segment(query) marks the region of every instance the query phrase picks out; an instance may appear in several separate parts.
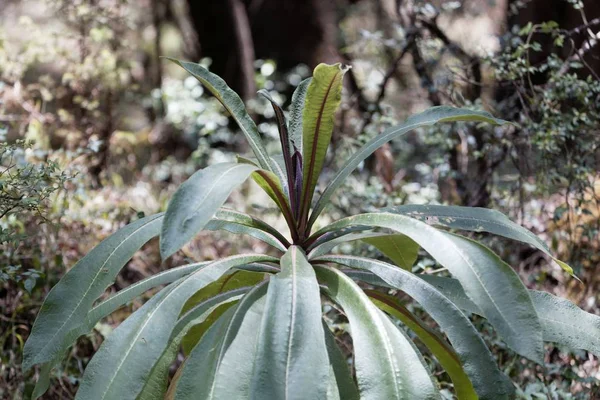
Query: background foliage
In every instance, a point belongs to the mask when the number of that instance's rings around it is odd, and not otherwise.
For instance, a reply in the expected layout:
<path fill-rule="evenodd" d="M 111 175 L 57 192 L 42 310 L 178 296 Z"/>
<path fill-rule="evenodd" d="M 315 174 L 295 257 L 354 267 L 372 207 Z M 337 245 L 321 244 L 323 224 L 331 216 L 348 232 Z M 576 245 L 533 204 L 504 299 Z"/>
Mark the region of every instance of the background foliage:
<path fill-rule="evenodd" d="M 131 0 L 11 0 L 0 3 L 0 336 L 0 398 L 19 398 L 30 390 L 35 375 L 20 372 L 21 352 L 35 315 L 49 288 L 89 249 L 125 223 L 162 210 L 176 187 L 197 169 L 218 161 L 233 160 L 233 152 L 246 150 L 242 135 L 234 129 L 220 105 L 194 80 L 156 56 L 165 55 L 201 61 L 243 95 L 263 135 L 276 144 L 277 131 L 270 104 L 254 95 L 256 88 L 267 88 L 280 103 L 288 104 L 293 90 L 318 62 L 341 61 L 352 65 L 344 90 L 343 103 L 334 134 L 334 151 L 339 160 L 388 126 L 430 105 L 448 104 L 487 109 L 498 117 L 519 122 L 519 129 L 441 125 L 380 150 L 363 165 L 361 179 L 351 180 L 326 212 L 331 217 L 388 205 L 435 202 L 498 208 L 543 237 L 559 257 L 570 262 L 585 285 L 570 280 L 536 251 L 483 238 L 515 267 L 530 289 L 539 288 L 570 298 L 586 310 L 598 314 L 600 207 L 600 63 L 598 57 L 599 6 L 593 1 L 383 1 L 209 1 L 201 11 L 195 1 Z M 549 368 L 545 372 L 506 349 L 488 329 L 498 362 L 518 386 L 522 398 L 590 398 L 598 394 L 599 365 L 593 355 L 553 349 L 546 353 Z M 160 263 L 158 243 L 152 241 L 129 263 L 117 281 L 117 288 L 186 260 L 208 260 L 237 251 L 266 252 L 261 242 L 223 240 L 225 234 L 202 234 L 165 264 Z M 47 398 L 72 398 L 84 366 L 105 335 L 141 303 L 137 302 L 96 327 L 94 334 L 82 338 L 58 371 Z M 248 183 L 229 199 L 240 210 L 251 209 L 276 226 L 284 227 L 258 188 Z M 348 323 L 332 310 L 325 310 L 339 328 L 338 342 L 347 349 L 352 347 L 344 330 Z M 421 254 L 416 267 L 429 272 L 440 268 Z M 371 246 L 356 244 L 362 253 L 380 257 Z M 337 168 L 330 154 L 324 166 L 330 175 Z M 261 28 L 269 21 L 271 28 L 267 37 Z M 251 199 L 250 204 L 242 203 L 242 194 Z"/>

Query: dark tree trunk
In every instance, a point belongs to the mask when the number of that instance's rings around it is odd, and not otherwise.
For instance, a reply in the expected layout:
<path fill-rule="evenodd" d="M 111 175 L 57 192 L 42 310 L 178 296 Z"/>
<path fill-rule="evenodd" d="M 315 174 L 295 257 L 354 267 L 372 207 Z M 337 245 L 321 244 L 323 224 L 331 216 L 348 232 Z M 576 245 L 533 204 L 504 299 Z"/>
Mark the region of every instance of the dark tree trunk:
<path fill-rule="evenodd" d="M 211 70 L 225 79 L 228 84 L 244 98 L 254 96 L 254 58 L 276 60 L 279 70 L 286 70 L 299 64 L 305 64 L 312 68 L 320 62 L 336 62 L 341 60 L 337 48 L 337 7 L 343 0 L 331 1 L 309 0 L 206 0 L 202 1 L 188 0 L 187 4 L 192 24 L 197 34 L 201 56 L 212 58 Z"/>

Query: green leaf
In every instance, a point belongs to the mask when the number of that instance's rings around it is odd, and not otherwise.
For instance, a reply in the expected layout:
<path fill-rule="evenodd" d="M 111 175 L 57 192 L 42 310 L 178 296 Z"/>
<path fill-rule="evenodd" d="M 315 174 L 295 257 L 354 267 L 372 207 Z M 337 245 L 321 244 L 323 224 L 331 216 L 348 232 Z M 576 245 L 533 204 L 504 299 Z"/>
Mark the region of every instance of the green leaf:
<path fill-rule="evenodd" d="M 185 312 L 195 305 L 220 293 L 246 286 L 253 286 L 264 280 L 264 274 L 245 271 L 236 271 L 223 277 L 195 293 L 186 303 L 183 308 L 182 312 Z M 202 323 L 192 327 L 182 341 L 182 347 L 185 354 L 189 354 L 209 327 L 225 312 L 228 307 L 224 306 L 216 310 Z"/>
<path fill-rule="evenodd" d="M 224 80 L 218 76 L 210 72 L 199 64 L 181 61 L 176 59 L 165 57 L 169 60 L 179 65 L 198 80 L 205 87 L 210 91 L 225 108 L 236 122 L 246 137 L 258 161 L 261 168 L 271 171 L 271 166 L 268 154 L 266 151 L 255 123 L 247 112 L 244 103 L 236 93 L 228 87 Z"/>
<path fill-rule="evenodd" d="M 244 299 L 245 304 L 240 304 L 236 311 L 236 318 L 224 339 L 223 345 L 224 351 L 214 381 L 212 395 L 213 399 L 244 399 L 249 397 L 256 360 L 258 339 L 261 333 L 260 329 L 264 312 L 267 286 L 263 285 L 254 290 L 252 294 L 248 294 Z"/>
<path fill-rule="evenodd" d="M 368 298 L 364 292 L 347 276 L 335 269 L 319 266 L 315 267 L 319 281 L 327 285 L 326 294 L 342 307 L 350 323 L 355 354 L 356 375 L 361 399 L 431 399 L 440 397 L 422 360 L 415 351 L 412 344 Z"/>
<path fill-rule="evenodd" d="M 360 271 L 344 271 L 348 276 L 376 286 L 384 286 L 403 291 L 418 302 L 423 308 L 437 323 L 448 338 L 453 347 L 458 354 L 464 369 L 481 399 L 502 399 L 509 398 L 514 389 L 510 381 L 499 370 L 493 357 L 480 336 L 467 317 L 447 298 L 433 286 L 425 283 L 415 275 L 383 262 L 361 257 L 334 255 L 323 257 L 318 260 L 340 264 L 371 272 L 367 273 Z"/>
<path fill-rule="evenodd" d="M 302 152 L 304 167 L 302 197 L 301 196 L 300 220 L 307 218 L 313 195 L 326 155 L 333 131 L 335 120 L 335 114 L 341 102 L 342 82 L 343 76 L 347 70 L 338 63 L 333 65 L 319 64 L 315 69 L 306 94 L 303 115 L 303 148 Z"/>
<path fill-rule="evenodd" d="M 244 182 L 257 168 L 248 164 L 226 163 L 219 163 L 200 170 L 195 173 L 179 187 L 169 203 L 162 226 L 160 238 L 160 250 L 162 258 L 166 259 L 177 251 L 203 229 L 227 199 L 234 188 Z"/>
<path fill-rule="evenodd" d="M 72 268 L 52 289 L 47 296 L 35 322 L 31 333 L 25 345 L 24 352 L 23 369 L 28 371 L 33 365 L 50 362 L 54 363 L 72 343 L 66 335 L 69 331 L 83 323 L 94 303 L 114 281 L 118 273 L 140 247 L 152 238 L 158 235 L 162 219 L 162 213 L 139 220 L 128 225 L 106 239 L 93 249 Z"/>
<path fill-rule="evenodd" d="M 584 311 L 568 300 L 542 291 L 529 290 L 529 292 L 534 306 L 541 322 L 543 341 L 553 342 L 571 349 L 585 349 L 600 358 L 600 317 Z M 456 304 L 467 312 L 484 315 L 478 306 L 468 299 L 460 283 L 456 279 L 434 276 L 419 276 L 436 287 Z"/>
<path fill-rule="evenodd" d="M 194 349 L 181 367 L 181 374 L 176 386 L 175 399 L 179 400 L 192 399 L 209 399 L 213 396 L 210 395 L 215 373 L 218 367 L 220 357 L 223 347 L 223 338 L 226 333 L 231 321 L 235 309 L 230 308 L 211 326 Z"/>
<path fill-rule="evenodd" d="M 290 244 L 284 236 L 274 228 L 266 223 L 252 216 L 236 211 L 224 208 L 220 208 L 214 218 L 206 225 L 205 229 L 210 230 L 224 230 L 236 234 L 247 234 L 268 244 L 280 250 L 285 252 Z"/>
<path fill-rule="evenodd" d="M 549 256 L 568 273 L 574 276 L 573 270 L 570 266 L 554 257 L 547 246 L 541 239 L 525 228 L 513 222 L 505 215 L 495 210 L 483 208 L 454 206 L 428 205 L 405 205 L 386 209 L 383 211 L 406 215 L 433 225 L 454 229 L 478 232 L 487 232 L 531 245 Z"/>
<path fill-rule="evenodd" d="M 280 182 L 276 175 L 271 172 L 263 170 L 259 170 L 252 173 L 252 178 L 271 198 L 275 202 L 282 213 L 287 223 L 291 230 L 292 239 L 296 240 L 297 236 L 296 225 L 287 199 Z"/>
<path fill-rule="evenodd" d="M 382 212 L 359 215 L 342 219 L 331 224 L 319 232 L 320 234 L 353 225 L 370 225 L 376 227 L 389 229 L 407 236 L 417 243 L 437 261 L 446 268 L 459 280 L 469 297 L 480 306 L 486 317 L 510 347 L 520 354 L 543 365 L 543 346 L 540 323 L 526 288 L 512 269 L 490 250 L 484 246 L 468 239 L 441 231 L 425 223 L 407 216 Z"/>
<path fill-rule="evenodd" d="M 436 106 L 428 109 L 418 114 L 411 116 L 402 124 L 388 129 L 381 134 L 370 140 L 348 159 L 342 168 L 336 175 L 325 190 L 315 206 L 310 218 L 308 226 L 312 227 L 319 215 L 328 203 L 333 194 L 342 184 L 345 179 L 368 157 L 384 144 L 401 136 L 417 128 L 433 125 L 437 123 L 444 122 L 465 121 L 484 122 L 496 125 L 502 125 L 509 122 L 503 120 L 494 118 L 491 114 L 483 111 L 475 111 L 461 108 L 457 108 L 446 106 Z"/>
<path fill-rule="evenodd" d="M 325 323 L 323 322 L 324 326 L 325 340 L 330 367 L 330 381 L 327 399 L 330 400 L 338 399 L 343 400 L 359 400 L 360 398 L 356 385 L 353 379 L 346 360 L 340 349 L 335 342 L 335 338 Z"/>
<path fill-rule="evenodd" d="M 234 305 L 238 299 L 248 292 L 249 288 L 246 287 L 215 295 L 211 298 L 204 300 L 190 309 L 178 320 L 172 333 L 169 345 L 163 352 L 159 360 L 155 364 L 150 374 L 142 391 L 136 400 L 163 400 L 166 393 L 170 367 L 174 362 L 179 352 L 179 348 L 182 341 L 189 331 L 198 324 L 205 323 L 208 318 L 213 315 L 215 311 L 225 307 L 230 307 Z"/>
<path fill-rule="evenodd" d="M 289 126 L 290 140 L 296 147 L 301 154 L 303 151 L 303 111 L 304 113 L 306 95 L 311 82 L 313 78 L 306 78 L 296 88 L 292 96 L 289 114 Z"/>
<path fill-rule="evenodd" d="M 395 297 L 375 291 L 365 291 L 371 299 L 379 308 L 400 321 L 415 333 L 437 359 L 442 367 L 449 375 L 453 383 L 458 400 L 469 399 L 479 399 L 469 378 L 462 367 L 459 357 L 449 345 L 435 332 L 402 305 Z"/>
<path fill-rule="evenodd" d="M 234 348 L 230 347 L 240 332 L 241 328 L 250 321 L 258 310 L 259 316 L 264 305 L 264 298 L 267 287 L 266 283 L 255 287 L 241 300 L 235 308 L 227 310 L 207 332 L 190 354 L 183 367 L 181 375 L 176 388 L 176 396 L 177 400 L 198 399 L 211 399 L 230 398 L 241 399 L 241 396 L 227 397 L 217 396 L 215 392 L 217 385 L 216 378 L 222 362 L 228 355 L 236 358 L 237 363 L 243 364 L 247 361 L 239 358 L 239 353 L 231 353 L 229 351 L 240 350 L 239 346 Z M 226 377 L 230 383 L 233 378 L 238 378 L 235 373 Z M 244 349 L 245 353 L 252 349 Z"/>
<path fill-rule="evenodd" d="M 156 295 L 128 318 L 105 340 L 88 365 L 76 397 L 85 399 L 92 398 L 101 400 L 117 398 L 122 399 L 134 399 L 141 392 L 154 365 L 168 345 L 172 331 L 184 303 L 197 291 L 218 279 L 225 273 L 232 268 L 254 262 L 277 261 L 275 258 L 262 255 L 239 255 L 213 262 L 190 275 L 170 285 Z"/>
<path fill-rule="evenodd" d="M 378 235 L 364 238 L 361 240 L 375 247 L 391 260 L 398 266 L 410 272 L 418 256 L 419 247 L 415 242 L 405 235 Z"/>
<path fill-rule="evenodd" d="M 319 287 L 314 271 L 300 248 L 293 245 L 280 260 L 281 272 L 271 278 L 268 289 L 265 309 L 259 338 L 255 372 L 250 398 L 273 399 L 320 399 L 326 397 L 329 371 L 321 315 L 321 307 Z"/>

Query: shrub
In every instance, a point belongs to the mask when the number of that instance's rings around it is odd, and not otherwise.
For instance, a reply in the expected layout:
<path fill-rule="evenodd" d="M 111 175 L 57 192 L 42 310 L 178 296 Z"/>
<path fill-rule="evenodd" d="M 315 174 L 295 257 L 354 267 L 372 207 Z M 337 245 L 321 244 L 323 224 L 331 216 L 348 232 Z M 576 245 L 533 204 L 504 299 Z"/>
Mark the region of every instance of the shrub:
<path fill-rule="evenodd" d="M 197 64 L 175 61 L 214 94 L 240 126 L 254 153 L 255 159 L 238 158 L 240 162 L 215 164 L 196 172 L 176 191 L 165 213 L 145 217 L 121 229 L 92 250 L 52 289 L 42 307 L 24 350 L 24 368 L 43 366 L 34 397 L 41 395 L 47 386 L 50 371 L 77 337 L 91 330 L 98 321 L 150 289 L 168 284 L 109 335 L 86 368 L 77 397 L 88 399 L 220 398 L 399 399 L 440 398 L 439 390 L 421 355 L 404 330 L 410 329 L 438 360 L 452 379 L 458 399 L 499 399 L 510 397 L 514 387 L 500 369 L 467 315 L 476 314 L 485 317 L 507 344 L 519 354 L 543 365 L 544 340 L 600 354 L 600 318 L 582 311 L 569 302 L 546 293 L 527 290 L 514 271 L 487 247 L 448 230 L 487 232 L 529 244 L 552 257 L 544 242 L 496 211 L 478 208 L 407 205 L 343 218 L 319 229 L 313 229 L 332 195 L 357 166 L 382 145 L 416 128 L 441 122 L 472 121 L 501 125 L 506 123 L 485 112 L 436 106 L 373 138 L 351 156 L 311 207 L 312 200 L 333 130 L 334 115 L 340 103 L 344 69 L 339 65 L 318 65 L 312 77 L 300 83 L 293 97 L 288 119 L 268 92 L 260 91 L 273 105 L 279 127 L 282 155 L 273 157 L 266 153 L 256 127 L 238 96 L 219 78 Z M 95 304 L 133 254 L 150 239 L 160 234 L 160 249 L 163 260 L 176 252 L 201 230 L 222 230 L 253 236 L 271 245 L 279 255 L 241 254 L 214 261 L 195 263 L 167 270 L 136 283 Z M 289 226 L 291 240 L 258 218 L 222 207 L 232 190 L 251 176 L 277 204 Z M 338 305 L 348 318 L 352 336 L 355 379 L 322 316 L 322 297 Z M 377 247 L 393 263 L 331 253 L 337 244 L 358 239 Z M 441 332 L 431 328 L 386 291 L 363 289 L 355 281 L 403 292 L 415 300 L 436 322 Z M 421 247 L 455 278 L 413 274 L 410 269 Z M 169 384 L 169 370 L 182 346 L 187 357 Z M 554 259 L 566 272 L 573 273 L 567 264 Z"/>

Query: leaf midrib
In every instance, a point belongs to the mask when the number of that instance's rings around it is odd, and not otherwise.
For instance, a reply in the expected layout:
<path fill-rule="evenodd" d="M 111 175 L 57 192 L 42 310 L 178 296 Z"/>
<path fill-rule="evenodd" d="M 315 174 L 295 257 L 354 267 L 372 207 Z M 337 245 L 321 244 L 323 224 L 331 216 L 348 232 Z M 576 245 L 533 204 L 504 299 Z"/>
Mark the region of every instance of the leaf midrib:
<path fill-rule="evenodd" d="M 327 103 L 332 86 L 340 72 L 338 71 L 331 80 L 329 84 L 320 108 L 314 131 L 308 174 L 306 176 L 306 185 L 302 200 L 302 206 L 304 210 L 304 214 L 306 214 L 310 205 L 306 205 L 309 200 L 309 196 L 311 195 L 313 184 L 313 178 L 315 163 L 316 162 L 315 158 L 319 137 L 321 123 L 325 107 Z"/>

